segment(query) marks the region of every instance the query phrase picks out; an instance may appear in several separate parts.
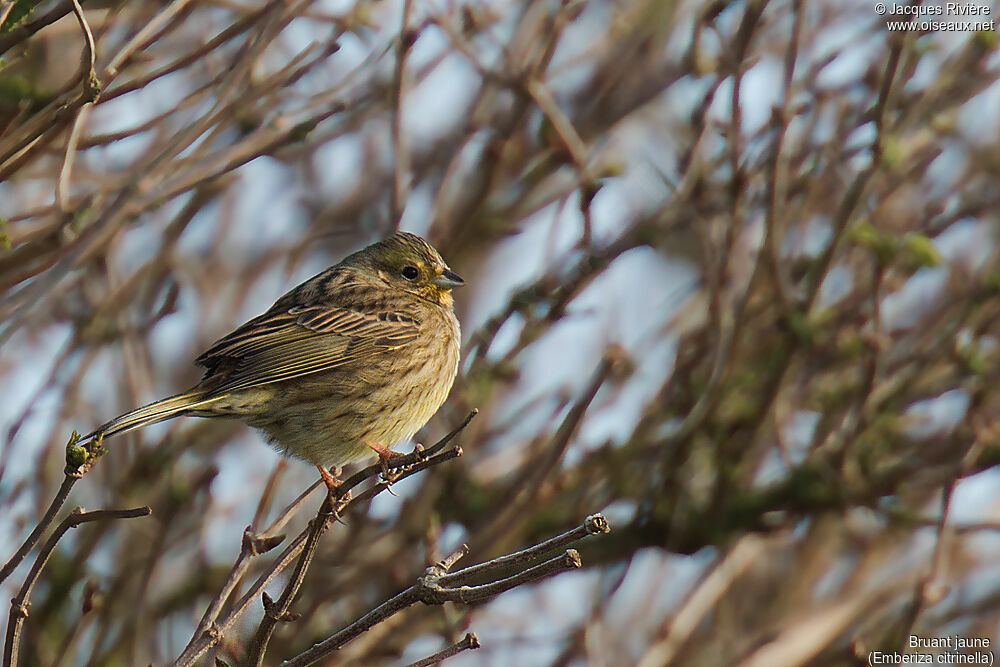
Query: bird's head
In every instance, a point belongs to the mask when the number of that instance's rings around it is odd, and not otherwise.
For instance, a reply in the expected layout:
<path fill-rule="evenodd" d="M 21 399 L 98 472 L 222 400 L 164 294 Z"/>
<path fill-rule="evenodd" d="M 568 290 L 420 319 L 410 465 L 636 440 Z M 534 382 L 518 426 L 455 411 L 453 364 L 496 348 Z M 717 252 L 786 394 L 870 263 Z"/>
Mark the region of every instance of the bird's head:
<path fill-rule="evenodd" d="M 381 281 L 391 287 L 450 308 L 452 303 L 451 290 L 464 284 L 464 280 L 450 269 L 436 249 L 419 236 L 405 232 L 397 232 L 391 236 L 367 247 L 359 253 Z"/>

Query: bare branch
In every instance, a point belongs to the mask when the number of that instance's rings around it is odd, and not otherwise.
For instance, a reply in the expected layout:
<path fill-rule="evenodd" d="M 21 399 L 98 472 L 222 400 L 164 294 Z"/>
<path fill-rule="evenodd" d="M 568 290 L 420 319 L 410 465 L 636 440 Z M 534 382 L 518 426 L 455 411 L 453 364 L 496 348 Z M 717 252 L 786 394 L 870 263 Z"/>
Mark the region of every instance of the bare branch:
<path fill-rule="evenodd" d="M 62 536 L 69 530 L 85 523 L 110 519 L 123 519 L 149 516 L 152 510 L 147 506 L 137 508 L 118 510 L 101 510 L 86 512 L 81 508 L 77 508 L 63 520 L 41 549 L 29 573 L 16 596 L 12 599 L 4 648 L 3 667 L 11 667 L 18 664 L 18 654 L 21 630 L 28 615 L 29 598 L 41 572 Z"/>
<path fill-rule="evenodd" d="M 172 664 L 176 667 L 185 667 L 192 664 L 217 642 L 260 595 L 265 602 L 265 616 L 258 628 L 249 659 L 252 665 L 262 660 L 271 634 L 277 621 L 288 618 L 288 610 L 305 577 L 320 536 L 340 514 L 346 514 L 388 488 L 394 483 L 430 467 L 461 456 L 462 450 L 458 447 L 441 452 L 471 421 L 479 411 L 474 409 L 461 424 L 426 451 L 416 451 L 393 460 L 394 469 L 390 479 L 382 479 L 356 497 L 352 497 L 352 490 L 370 478 L 382 475 L 383 469 L 380 464 L 372 464 L 341 483 L 335 498 L 325 497 L 316 516 L 307 528 L 290 543 L 272 565 L 234 605 L 221 621 L 215 621 L 223 603 L 245 572 L 253 548 L 245 534 L 244 546 L 221 591 L 212 601 L 195 634 L 182 653 Z M 265 597 L 264 589 L 272 579 L 297 559 L 295 572 L 276 604 Z M 302 502 L 321 482 L 316 482 L 282 513 L 269 530 L 273 530 L 275 525 L 282 525 L 288 516 L 300 507 Z M 273 539 L 266 544 L 274 546 Z"/>
<path fill-rule="evenodd" d="M 523 563 L 528 554 L 537 555 L 551 550 L 554 544 L 564 544 L 581 539 L 588 535 L 606 533 L 609 529 L 605 518 L 600 514 L 591 516 L 579 527 L 526 550 L 447 575 L 447 569 L 465 553 L 464 547 L 444 561 L 428 568 L 415 584 L 377 607 L 353 623 L 304 652 L 282 663 L 281 667 L 305 667 L 332 653 L 370 628 L 417 602 L 438 606 L 448 601 L 469 604 L 484 601 L 522 584 L 532 583 L 570 569 L 581 567 L 580 555 L 572 548 L 558 556 L 533 567 L 524 569 L 512 576 L 481 585 L 452 588 L 445 583 L 445 577 L 449 576 L 451 582 L 468 580 L 467 571 L 476 574 L 489 574 L 506 569 L 509 565 Z"/>
<path fill-rule="evenodd" d="M 475 649 L 480 648 L 480 643 L 476 634 L 469 632 L 462 639 L 448 647 L 426 658 L 411 663 L 405 667 L 430 667 L 437 664 L 466 650 Z"/>
<path fill-rule="evenodd" d="M 0 582 L 4 581 L 24 559 L 54 520 L 76 482 L 91 468 L 103 452 L 101 439 L 98 438 L 82 447 L 76 444 L 80 436 L 75 430 L 66 445 L 66 467 L 63 481 L 49 505 L 44 515 L 17 551 L 4 565 L 0 572 Z"/>
<path fill-rule="evenodd" d="M 604 516 L 600 514 L 596 514 L 587 517 L 583 524 L 572 530 L 533 546 L 527 549 L 504 556 L 449 574 L 444 574 L 438 578 L 438 583 L 445 586 L 461 585 L 482 574 L 530 562 L 547 553 L 560 549 L 589 535 L 605 534 L 610 532 L 610 527 Z M 450 567 L 449 563 L 443 568 L 446 572 Z"/>

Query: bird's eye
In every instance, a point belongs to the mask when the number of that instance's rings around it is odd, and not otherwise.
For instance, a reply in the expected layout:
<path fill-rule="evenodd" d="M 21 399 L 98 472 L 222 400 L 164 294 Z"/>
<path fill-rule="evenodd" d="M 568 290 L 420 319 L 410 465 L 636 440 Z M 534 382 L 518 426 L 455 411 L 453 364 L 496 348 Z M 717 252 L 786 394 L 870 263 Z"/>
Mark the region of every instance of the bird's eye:
<path fill-rule="evenodd" d="M 416 267 L 412 266 L 406 266 L 402 269 L 401 274 L 405 279 L 410 280 L 414 280 L 418 277 L 419 273 Z"/>

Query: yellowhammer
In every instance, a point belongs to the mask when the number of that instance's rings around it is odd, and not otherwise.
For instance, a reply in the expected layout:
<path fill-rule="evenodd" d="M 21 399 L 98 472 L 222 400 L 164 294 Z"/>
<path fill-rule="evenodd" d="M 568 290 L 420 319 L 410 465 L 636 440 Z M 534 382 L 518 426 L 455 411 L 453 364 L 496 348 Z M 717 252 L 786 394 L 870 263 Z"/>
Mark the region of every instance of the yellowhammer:
<path fill-rule="evenodd" d="M 465 282 L 449 269 L 437 251 L 422 238 L 401 231 L 353 254 L 285 294 L 268 310 L 215 343 L 195 361 L 207 369 L 204 378 L 190 390 L 128 412 L 104 424 L 83 439 L 105 438 L 181 415 L 235 418 L 264 431 L 270 443 L 284 454 L 298 457 L 316 465 L 329 485 L 336 483 L 326 470 L 378 454 L 384 460 L 395 454 L 388 448 L 413 436 L 443 404 L 456 376 L 459 359 L 460 333 L 450 291 Z"/>

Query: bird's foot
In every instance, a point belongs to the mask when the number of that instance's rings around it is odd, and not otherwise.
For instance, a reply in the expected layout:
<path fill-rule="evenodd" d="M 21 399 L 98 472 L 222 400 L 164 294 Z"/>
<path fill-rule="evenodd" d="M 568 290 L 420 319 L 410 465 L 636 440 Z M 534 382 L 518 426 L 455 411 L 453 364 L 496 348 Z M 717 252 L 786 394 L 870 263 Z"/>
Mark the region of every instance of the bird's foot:
<path fill-rule="evenodd" d="M 348 525 L 342 519 L 339 514 L 339 509 L 346 501 L 350 499 L 350 489 L 342 495 L 339 490 L 343 483 L 339 478 L 341 471 L 340 467 L 334 467 L 332 472 L 322 465 L 316 465 L 319 471 L 322 479 L 328 490 L 327 495 L 327 500 L 330 504 L 333 517 L 336 521 L 344 525 Z"/>
<path fill-rule="evenodd" d="M 378 456 L 380 466 L 382 471 L 381 476 L 387 483 L 391 483 L 392 479 L 391 471 L 394 466 L 390 465 L 392 461 L 399 458 L 403 455 L 388 448 L 378 443 L 367 443 L 368 447 L 372 449 Z M 392 493 L 391 488 L 387 489 Z"/>
<path fill-rule="evenodd" d="M 331 494 L 335 495 L 342 483 L 339 477 L 341 471 L 339 467 L 334 467 L 333 473 L 324 466 L 318 465 L 316 466 L 320 473 L 322 479 Z"/>

